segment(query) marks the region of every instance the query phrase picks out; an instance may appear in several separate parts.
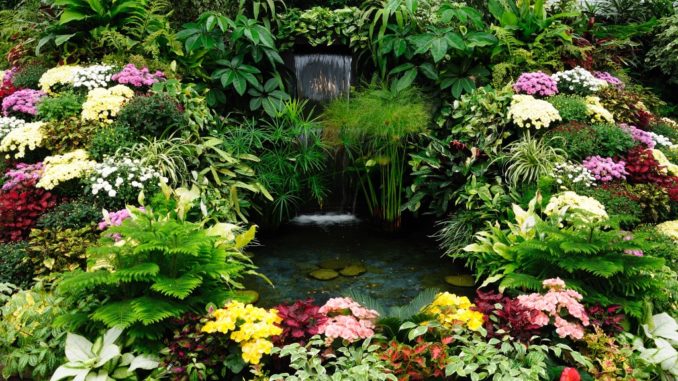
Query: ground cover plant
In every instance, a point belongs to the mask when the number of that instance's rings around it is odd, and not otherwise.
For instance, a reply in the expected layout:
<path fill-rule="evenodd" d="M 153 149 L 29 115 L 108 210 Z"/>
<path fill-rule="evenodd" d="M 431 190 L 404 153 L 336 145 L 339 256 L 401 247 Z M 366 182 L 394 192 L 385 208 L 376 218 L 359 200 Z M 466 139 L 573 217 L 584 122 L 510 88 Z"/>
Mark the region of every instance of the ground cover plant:
<path fill-rule="evenodd" d="M 678 118 L 676 101 L 676 8 L 670 1 L 595 1 L 498 0 L 458 2 L 445 0 L 293 1 L 236 1 L 92 0 L 26 0 L 0 5 L 0 359 L 2 379 L 57 380 L 514 380 L 678 380 Z M 472 288 L 427 289 L 400 306 L 361 290 L 333 291 L 297 300 L 282 299 L 268 305 L 247 287 L 252 279 L 273 284 L 258 267 L 254 245 L 293 226 L 288 222 L 306 211 L 331 210 L 340 198 L 342 211 L 354 213 L 364 221 L 360 228 L 396 240 L 417 229 L 439 241 L 438 253 L 470 271 Z M 299 52 L 350 56 L 352 60 L 348 92 L 319 103 L 300 98 L 293 56 Z M 342 282 L 351 283 L 366 269 L 356 265 L 340 268 Z M 319 75 L 313 85 L 333 88 L 333 81 Z"/>

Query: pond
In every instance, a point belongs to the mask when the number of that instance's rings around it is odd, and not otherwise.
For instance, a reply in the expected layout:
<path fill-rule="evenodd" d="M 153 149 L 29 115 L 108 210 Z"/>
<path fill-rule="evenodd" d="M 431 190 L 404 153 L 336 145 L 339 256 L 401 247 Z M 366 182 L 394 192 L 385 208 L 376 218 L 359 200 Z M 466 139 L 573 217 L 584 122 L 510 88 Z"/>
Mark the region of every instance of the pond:
<path fill-rule="evenodd" d="M 342 296 L 348 289 L 368 294 L 387 306 L 405 305 L 421 291 L 427 288 L 434 288 L 472 297 L 475 291 L 472 287 L 457 287 L 446 283 L 446 277 L 455 276 L 463 281 L 469 278 L 463 265 L 443 256 L 435 240 L 421 233 L 410 232 L 397 234 L 376 232 L 350 215 L 301 216 L 269 237 L 263 234 L 259 245 L 251 250 L 254 262 L 262 273 L 272 281 L 274 288 L 259 278 L 250 278 L 245 282 L 248 289 L 256 290 L 260 295 L 259 306 L 271 307 L 284 301 L 292 301 L 311 297 L 321 304 L 331 297 Z M 322 268 L 327 269 L 319 275 L 337 276 L 329 280 L 319 280 L 312 277 L 311 273 Z"/>

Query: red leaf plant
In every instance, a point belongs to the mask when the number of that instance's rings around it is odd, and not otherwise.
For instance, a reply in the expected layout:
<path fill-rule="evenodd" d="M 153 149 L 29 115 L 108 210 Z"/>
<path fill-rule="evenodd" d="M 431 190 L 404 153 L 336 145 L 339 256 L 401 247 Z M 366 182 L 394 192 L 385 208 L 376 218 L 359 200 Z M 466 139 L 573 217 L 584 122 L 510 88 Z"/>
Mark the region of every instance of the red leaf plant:
<path fill-rule="evenodd" d="M 618 313 L 621 309 L 621 305 L 613 305 L 606 307 L 599 304 L 595 304 L 586 308 L 587 316 L 588 314 L 590 320 L 593 325 L 601 327 L 606 334 L 611 335 L 622 332 L 624 330 L 620 323 L 624 320 L 625 316 L 623 313 Z"/>
<path fill-rule="evenodd" d="M 299 343 L 303 345 L 313 336 L 319 334 L 323 325 L 327 320 L 327 316 L 319 312 L 320 307 L 314 304 L 313 298 L 305 300 L 299 300 L 291 304 L 282 304 L 275 307 L 279 315 L 283 319 L 279 326 L 284 330 L 281 335 L 273 338 L 274 343 L 281 346 L 292 343 Z"/>
<path fill-rule="evenodd" d="M 627 153 L 626 162 L 626 169 L 628 173 L 627 180 L 634 183 L 653 183 L 665 189 L 673 201 L 678 201 L 678 177 L 674 176 L 668 176 L 662 172 L 663 168 L 653 156 L 652 150 L 637 146 L 632 149 Z"/>
<path fill-rule="evenodd" d="M 541 330 L 541 326 L 531 323 L 529 318 L 530 310 L 522 306 L 517 299 L 512 299 L 502 294 L 491 291 L 485 292 L 477 289 L 477 297 L 475 298 L 476 310 L 483 313 L 485 322 L 484 327 L 490 337 L 503 336 L 496 332 L 500 330 L 507 333 L 514 338 L 522 342 L 528 342 L 531 338 L 540 334 Z"/>
<path fill-rule="evenodd" d="M 400 381 L 414 381 L 427 380 L 433 378 L 439 379 L 445 377 L 445 369 L 448 357 L 449 344 L 453 341 L 453 337 L 444 337 L 439 341 L 433 342 L 429 342 L 420 336 L 413 345 L 398 342 L 394 340 L 386 344 L 380 356 L 382 360 L 387 362 L 387 366 Z"/>

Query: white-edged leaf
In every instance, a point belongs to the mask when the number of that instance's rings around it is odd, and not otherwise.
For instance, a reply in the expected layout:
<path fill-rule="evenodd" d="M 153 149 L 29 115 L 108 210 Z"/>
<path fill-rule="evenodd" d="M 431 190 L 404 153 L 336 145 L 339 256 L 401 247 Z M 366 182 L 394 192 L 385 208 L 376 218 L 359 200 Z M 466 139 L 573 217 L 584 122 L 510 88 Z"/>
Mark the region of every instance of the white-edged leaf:
<path fill-rule="evenodd" d="M 85 338 L 79 335 L 68 332 L 66 340 L 65 353 L 68 360 L 72 362 L 84 362 L 89 360 L 95 357 L 92 352 L 92 348 L 93 344 Z"/>
<path fill-rule="evenodd" d="M 159 366 L 159 362 L 152 358 L 142 355 L 140 355 L 135 357 L 132 361 L 130 365 L 129 370 L 131 372 L 137 369 L 153 370 Z"/>
<path fill-rule="evenodd" d="M 82 373 L 82 380 L 87 374 L 89 369 L 82 369 L 69 367 L 68 365 L 63 365 L 56 369 L 56 370 L 50 379 L 50 381 L 57 381 L 69 377 L 76 377 Z"/>

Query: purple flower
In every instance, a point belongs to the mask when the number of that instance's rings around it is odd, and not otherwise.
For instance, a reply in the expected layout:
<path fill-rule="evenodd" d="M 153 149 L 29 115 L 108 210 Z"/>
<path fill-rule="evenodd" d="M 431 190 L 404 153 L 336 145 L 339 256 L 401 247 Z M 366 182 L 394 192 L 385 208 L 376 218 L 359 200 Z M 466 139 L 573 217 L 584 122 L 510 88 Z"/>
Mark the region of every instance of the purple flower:
<path fill-rule="evenodd" d="M 593 72 L 594 77 L 605 81 L 612 86 L 613 86 L 619 89 L 624 89 L 625 85 L 621 80 L 607 72 L 603 72 L 595 71 L 597 72 Z"/>
<path fill-rule="evenodd" d="M 603 158 L 599 156 L 592 156 L 583 161 L 582 165 L 589 170 L 597 181 L 606 182 L 612 181 L 616 179 L 625 179 L 628 174 L 625 168 L 625 162 L 623 161 L 616 162 L 610 158 Z"/>
<path fill-rule="evenodd" d="M 17 91 L 3 99 L 2 104 L 2 108 L 4 116 L 9 116 L 10 112 L 15 112 L 36 115 L 37 113 L 36 105 L 42 97 L 47 95 L 42 91 L 30 89 L 25 89 Z"/>
<path fill-rule="evenodd" d="M 637 127 L 626 124 L 620 124 L 620 128 L 626 132 L 631 135 L 634 140 L 645 145 L 650 149 L 654 149 L 656 144 L 651 133 L 642 130 L 637 128 Z"/>
<path fill-rule="evenodd" d="M 129 64 L 124 67 L 122 71 L 112 76 L 112 80 L 117 82 L 120 84 L 138 87 L 150 86 L 160 81 L 165 79 L 164 73 L 160 71 L 156 71 L 155 73 L 150 73 L 149 69 L 146 67 L 139 69 L 133 64 Z"/>
<path fill-rule="evenodd" d="M 532 73 L 524 73 L 521 75 L 513 86 L 514 92 L 524 94 L 542 96 L 551 96 L 558 93 L 557 83 L 552 77 L 542 72 L 536 72 Z"/>
<path fill-rule="evenodd" d="M 18 163 L 14 169 L 10 170 L 5 174 L 6 181 L 1 188 L 4 191 L 10 191 L 19 186 L 33 185 L 41 178 L 43 171 L 43 162 L 33 164 Z"/>

